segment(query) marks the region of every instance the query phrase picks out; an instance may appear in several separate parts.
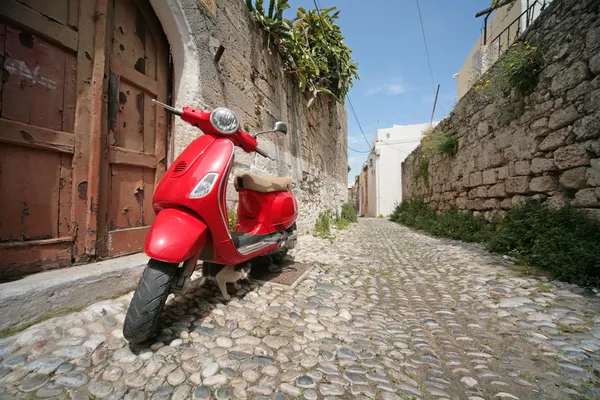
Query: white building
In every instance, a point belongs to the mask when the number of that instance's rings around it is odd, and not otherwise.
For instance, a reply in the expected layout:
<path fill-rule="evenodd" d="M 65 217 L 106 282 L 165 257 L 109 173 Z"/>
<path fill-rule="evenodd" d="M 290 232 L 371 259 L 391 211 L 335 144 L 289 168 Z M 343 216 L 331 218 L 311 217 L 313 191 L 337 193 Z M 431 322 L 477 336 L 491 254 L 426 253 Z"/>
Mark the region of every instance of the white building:
<path fill-rule="evenodd" d="M 368 157 L 366 162 L 362 169 L 363 179 L 359 179 L 359 184 L 363 184 L 364 188 L 359 188 L 359 197 L 360 211 L 362 215 L 372 217 L 391 215 L 396 205 L 402 201 L 402 177 L 401 164 L 405 159 L 419 144 L 424 130 L 429 127 L 429 123 L 402 126 L 396 124 L 391 128 L 379 129 L 376 134 L 371 146 L 372 150 Z"/>
<path fill-rule="evenodd" d="M 453 76 L 457 82 L 457 100 L 460 100 L 473 85 L 477 78 L 486 72 L 504 51 L 510 47 L 553 0 L 515 0 L 512 4 L 506 5 L 495 10 L 487 16 L 481 16 L 486 28 L 471 50 L 459 72 Z"/>

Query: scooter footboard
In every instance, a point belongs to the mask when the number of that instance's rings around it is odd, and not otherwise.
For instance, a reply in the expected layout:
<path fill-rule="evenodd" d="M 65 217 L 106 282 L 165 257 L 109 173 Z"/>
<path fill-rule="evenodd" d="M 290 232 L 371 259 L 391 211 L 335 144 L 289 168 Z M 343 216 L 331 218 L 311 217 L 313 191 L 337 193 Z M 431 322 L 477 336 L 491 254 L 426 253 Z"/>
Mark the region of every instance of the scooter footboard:
<path fill-rule="evenodd" d="M 159 212 L 145 240 L 145 253 L 151 258 L 162 261 L 172 263 L 180 263 L 199 253 L 203 248 L 206 242 L 208 234 L 208 229 L 205 223 L 195 214 L 190 211 L 183 209 L 165 209 Z"/>

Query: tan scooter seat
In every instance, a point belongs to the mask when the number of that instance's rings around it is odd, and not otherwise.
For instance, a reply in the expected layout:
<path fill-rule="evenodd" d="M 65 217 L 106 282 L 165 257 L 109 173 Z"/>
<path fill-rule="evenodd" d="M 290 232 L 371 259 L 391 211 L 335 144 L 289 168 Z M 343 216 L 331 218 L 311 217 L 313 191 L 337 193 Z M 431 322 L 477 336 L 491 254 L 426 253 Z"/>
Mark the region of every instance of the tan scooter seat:
<path fill-rule="evenodd" d="M 236 191 L 243 189 L 259 192 L 266 193 L 281 191 L 285 191 L 292 188 L 292 179 L 285 177 L 268 177 L 253 175 L 249 173 L 239 173 L 235 175 L 234 184 Z"/>

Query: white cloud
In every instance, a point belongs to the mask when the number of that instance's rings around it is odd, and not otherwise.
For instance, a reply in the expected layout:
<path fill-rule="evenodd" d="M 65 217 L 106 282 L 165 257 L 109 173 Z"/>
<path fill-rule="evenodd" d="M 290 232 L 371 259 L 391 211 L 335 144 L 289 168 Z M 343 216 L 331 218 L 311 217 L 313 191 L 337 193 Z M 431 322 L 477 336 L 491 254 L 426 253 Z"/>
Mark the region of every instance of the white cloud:
<path fill-rule="evenodd" d="M 361 142 L 361 136 L 349 136 L 349 144 L 357 144 Z"/>
<path fill-rule="evenodd" d="M 406 92 L 406 88 L 402 82 L 396 80 L 395 82 L 370 88 L 366 93 L 368 95 L 373 95 L 381 93 L 388 95 L 398 95 Z"/>
<path fill-rule="evenodd" d="M 406 90 L 406 88 L 400 83 L 396 84 L 388 85 L 387 90 L 389 94 L 393 95 L 397 95 L 405 92 Z"/>

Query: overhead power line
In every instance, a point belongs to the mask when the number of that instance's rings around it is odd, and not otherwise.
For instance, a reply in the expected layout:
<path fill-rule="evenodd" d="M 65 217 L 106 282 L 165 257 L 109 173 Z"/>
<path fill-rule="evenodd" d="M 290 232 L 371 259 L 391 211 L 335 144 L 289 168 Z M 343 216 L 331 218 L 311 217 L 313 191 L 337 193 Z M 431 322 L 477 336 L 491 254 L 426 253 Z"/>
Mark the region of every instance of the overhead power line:
<path fill-rule="evenodd" d="M 355 118 L 361 132 L 361 133 L 370 149 L 371 145 L 365 134 L 359 119 L 356 113 L 349 96 L 347 95 L 346 97 L 350 106 L 351 111 Z"/>
<path fill-rule="evenodd" d="M 371 150 L 366 151 L 362 151 L 356 150 L 352 148 L 349 146 L 348 145 L 348 149 L 354 152 L 359 153 L 366 154 L 371 152 Z"/>
<path fill-rule="evenodd" d="M 430 75 L 432 87 L 432 88 L 435 93 L 435 85 L 430 59 L 427 42 L 424 27 L 422 16 L 420 8 L 419 0 L 416 0 L 417 7 L 419 16 L 422 33 L 425 49 Z"/>

